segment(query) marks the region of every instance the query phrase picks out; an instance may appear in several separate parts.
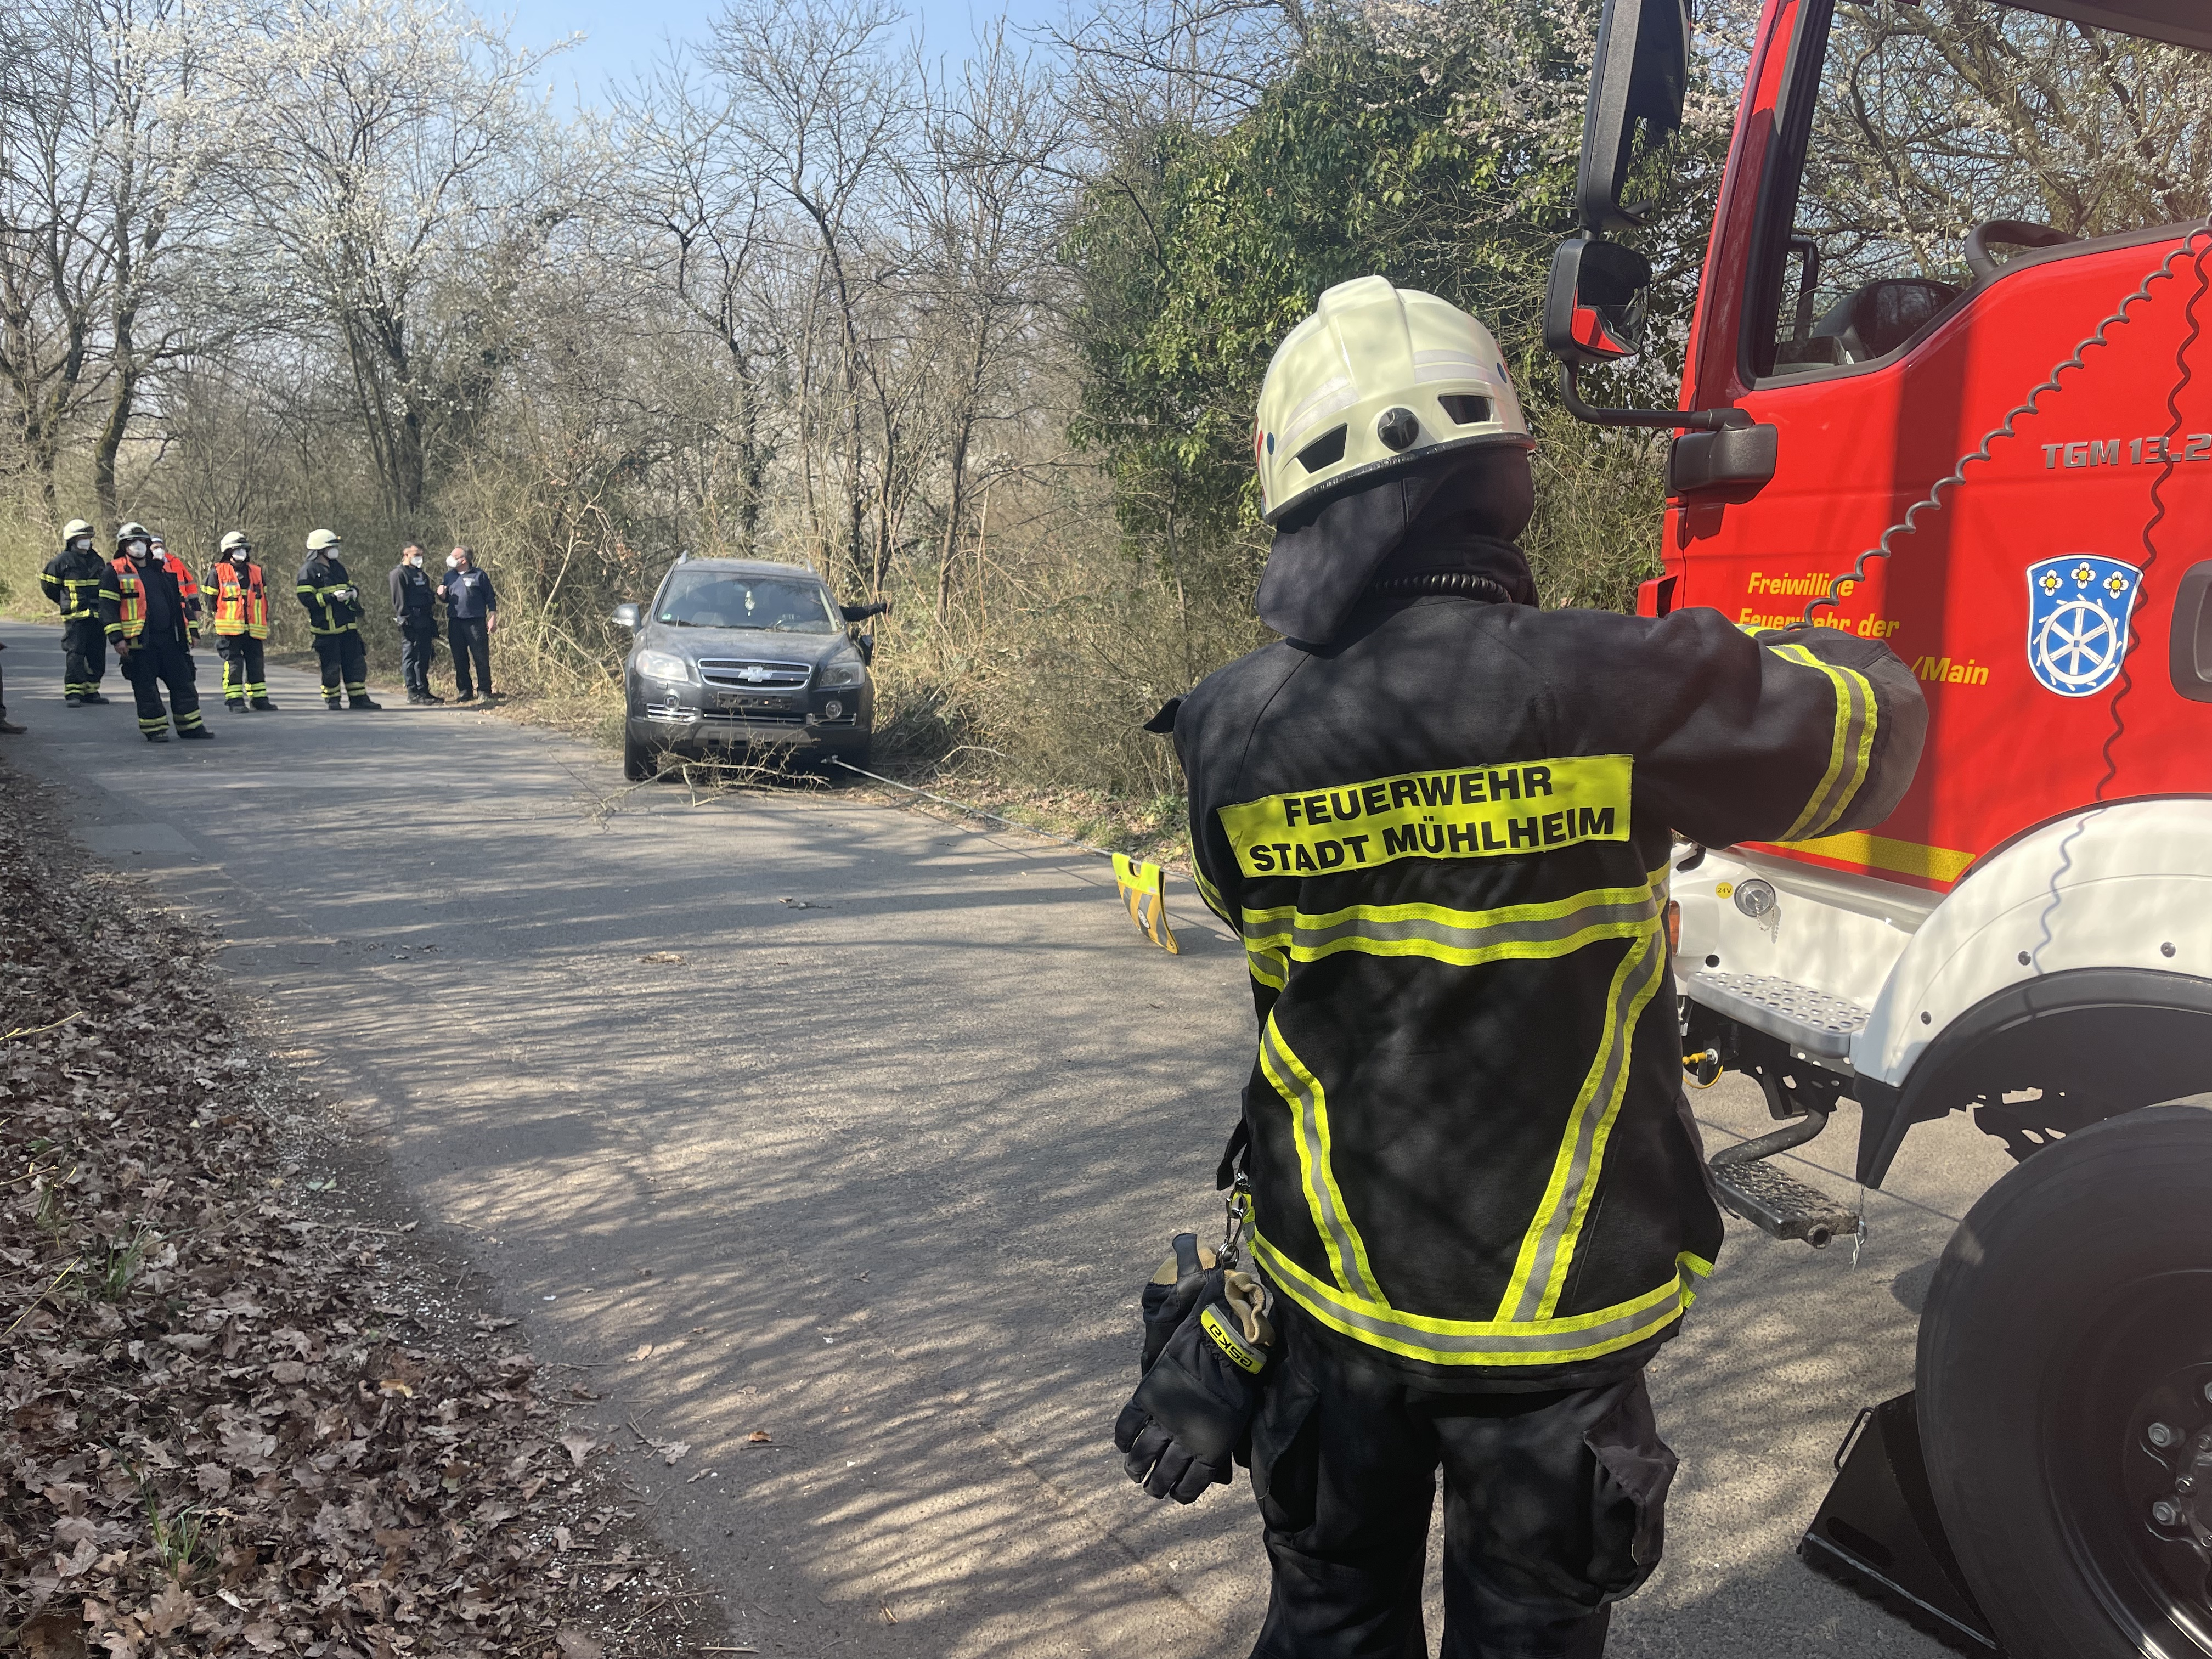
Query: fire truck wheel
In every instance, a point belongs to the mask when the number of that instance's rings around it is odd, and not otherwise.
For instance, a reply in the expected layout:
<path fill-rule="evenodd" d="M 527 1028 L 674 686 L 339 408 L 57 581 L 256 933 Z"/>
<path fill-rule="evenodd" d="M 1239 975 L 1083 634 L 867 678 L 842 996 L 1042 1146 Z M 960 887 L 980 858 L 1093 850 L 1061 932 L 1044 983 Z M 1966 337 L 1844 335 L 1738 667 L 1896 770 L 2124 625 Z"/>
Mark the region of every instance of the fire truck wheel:
<path fill-rule="evenodd" d="M 2026 1160 L 1981 1197 L 1948 1244 L 1929 1294 L 1917 1351 L 1918 1415 L 1928 1473 L 1948 1536 L 1983 1609 L 2012 1659 L 2100 1659 L 2100 1656 L 2212 1656 L 2212 1113 L 2187 1105 L 2143 1109 L 2071 1134 Z"/>

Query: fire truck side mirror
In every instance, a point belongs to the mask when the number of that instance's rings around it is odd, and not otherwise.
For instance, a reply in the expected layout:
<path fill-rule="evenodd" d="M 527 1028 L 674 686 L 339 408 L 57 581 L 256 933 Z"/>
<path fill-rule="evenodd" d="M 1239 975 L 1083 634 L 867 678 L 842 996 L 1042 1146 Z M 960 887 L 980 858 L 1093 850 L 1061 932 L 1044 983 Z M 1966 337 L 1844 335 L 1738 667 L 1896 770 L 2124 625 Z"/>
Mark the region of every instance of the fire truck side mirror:
<path fill-rule="evenodd" d="M 1577 205 L 1583 225 L 1597 233 L 1633 228 L 1642 223 L 1643 210 L 1622 204 L 1620 197 L 1632 158 L 1636 125 L 1644 123 L 1647 152 L 1680 126 L 1688 81 L 1690 33 L 1686 0 L 1606 0 L 1595 53 L 1577 183 Z"/>
<path fill-rule="evenodd" d="M 1624 245 L 1577 238 L 1563 244 L 1555 254 L 1547 291 L 1545 317 L 1545 340 L 1547 349 L 1562 362 L 1577 367 L 1614 362 L 1634 355 L 1643 348 L 1651 266 L 1644 255 Z"/>

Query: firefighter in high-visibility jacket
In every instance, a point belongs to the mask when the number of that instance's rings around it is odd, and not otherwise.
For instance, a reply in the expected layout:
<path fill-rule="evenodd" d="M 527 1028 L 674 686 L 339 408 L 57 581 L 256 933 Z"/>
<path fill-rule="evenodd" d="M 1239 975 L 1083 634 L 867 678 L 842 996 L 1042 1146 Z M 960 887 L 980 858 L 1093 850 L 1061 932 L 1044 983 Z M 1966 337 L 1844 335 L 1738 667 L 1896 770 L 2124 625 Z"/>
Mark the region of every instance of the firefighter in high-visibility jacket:
<path fill-rule="evenodd" d="M 226 708 L 231 711 L 276 709 L 265 684 L 264 645 L 270 632 L 268 599 L 263 568 L 252 560 L 252 546 L 243 532 L 234 530 L 222 537 L 217 558 L 210 568 L 204 585 L 214 605 L 211 625 L 223 665 L 223 688 Z"/>
<path fill-rule="evenodd" d="M 320 671 L 322 693 L 327 708 L 377 709 L 382 707 L 370 697 L 368 685 L 365 647 L 358 627 L 364 613 L 357 589 L 336 551 L 343 538 L 327 529 L 316 529 L 307 538 L 307 558 L 298 574 L 296 593 L 307 615 Z"/>
<path fill-rule="evenodd" d="M 176 582 L 185 604 L 188 640 L 194 644 L 198 643 L 203 618 L 203 595 L 194 574 L 185 562 L 167 550 L 164 538 L 157 534 L 149 538 L 149 555 L 164 565 Z"/>
<path fill-rule="evenodd" d="M 64 702 L 70 707 L 106 702 L 99 688 L 106 669 L 106 637 L 100 621 L 98 599 L 109 571 L 107 562 L 94 551 L 94 526 L 81 519 L 70 521 L 63 530 L 64 550 L 46 564 L 41 576 L 42 589 L 60 611 L 63 624 Z"/>
<path fill-rule="evenodd" d="M 1268 1304 L 1241 1342 L 1189 1339 L 1180 1373 L 1140 1387 L 1115 1434 L 1133 1476 L 1187 1500 L 1229 1472 L 1226 1447 L 1245 1441 L 1274 1577 L 1256 1654 L 1268 1659 L 1422 1653 L 1421 1575 L 1437 1468 L 1444 1474 L 1443 1653 L 1492 1659 L 1600 1653 L 1613 1602 L 1637 1589 L 1657 1563 L 1673 1456 L 1658 1436 L 1642 1371 L 1678 1327 L 1723 1234 L 1685 1095 L 1665 915 L 1674 835 L 1708 844 L 1816 839 L 1878 823 L 1911 780 L 1927 719 L 1917 682 L 1884 645 L 1829 629 L 1748 635 L 1710 609 L 1649 618 L 1542 607 L 1516 538 L 1533 510 L 1528 430 L 1493 338 L 1445 301 L 1370 276 L 1332 289 L 1275 353 L 1260 398 L 1255 448 L 1273 550 L 1257 595 L 1260 615 L 1282 638 L 1214 673 L 1153 724 L 1171 727 L 1186 776 L 1195 870 L 1206 900 L 1243 938 L 1261 1030 L 1232 1155 L 1249 1188 L 1246 1242 Z M 1212 1362 L 1213 1347 L 1249 1349 L 1243 1372 Z"/>
<path fill-rule="evenodd" d="M 195 683 L 195 667 L 191 651 L 194 615 L 170 563 L 154 556 L 145 527 L 131 522 L 118 532 L 117 553 L 110 564 L 98 599 L 102 624 L 136 696 L 139 728 L 148 741 L 167 743 L 171 711 L 181 739 L 205 739 L 213 737 L 204 726 Z M 161 686 L 169 691 L 169 708 L 163 708 Z"/>

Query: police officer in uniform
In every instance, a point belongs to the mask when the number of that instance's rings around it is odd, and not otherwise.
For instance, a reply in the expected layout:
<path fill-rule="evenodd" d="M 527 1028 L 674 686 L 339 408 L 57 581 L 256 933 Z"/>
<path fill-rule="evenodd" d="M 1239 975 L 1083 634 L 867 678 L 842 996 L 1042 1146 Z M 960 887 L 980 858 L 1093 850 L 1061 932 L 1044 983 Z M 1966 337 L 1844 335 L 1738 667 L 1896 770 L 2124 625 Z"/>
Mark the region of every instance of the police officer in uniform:
<path fill-rule="evenodd" d="M 446 700 L 430 692 L 428 675 L 438 632 L 435 611 L 436 590 L 422 568 L 423 552 L 419 544 L 410 543 L 403 549 L 400 562 L 388 574 L 393 619 L 401 638 L 402 665 L 409 702 L 416 704 L 441 704 Z"/>
<path fill-rule="evenodd" d="M 364 612 L 357 591 L 335 550 L 343 538 L 327 529 L 316 529 L 307 538 L 307 559 L 298 574 L 296 592 L 309 618 L 320 672 L 323 696 L 327 708 L 377 709 L 381 707 L 368 696 L 365 649 L 358 627 Z"/>
<path fill-rule="evenodd" d="M 129 523 L 118 532 L 118 548 L 98 598 L 106 635 L 116 645 L 119 665 L 133 687 L 141 732 L 149 742 L 166 743 L 171 709 L 181 739 L 209 739 L 199 709 L 191 647 L 195 615 L 168 562 L 152 554 L 149 533 L 142 525 Z M 167 684 L 170 707 L 165 709 L 160 690 Z"/>
<path fill-rule="evenodd" d="M 106 672 L 106 636 L 100 617 L 98 598 L 108 574 L 108 565 L 94 549 L 94 526 L 82 519 L 70 520 L 63 529 L 64 549 L 44 568 L 41 587 L 59 610 L 64 625 L 64 701 L 70 707 L 106 702 L 98 689 Z"/>
<path fill-rule="evenodd" d="M 270 632 L 267 589 L 263 568 L 252 560 L 252 545 L 243 532 L 234 530 L 222 537 L 217 558 L 210 568 L 204 587 L 214 596 L 213 629 L 223 665 L 223 689 L 227 710 L 276 710 L 265 684 L 264 644 Z"/>
<path fill-rule="evenodd" d="M 1171 727 L 1186 775 L 1194 863 L 1206 899 L 1243 938 L 1261 1034 L 1230 1162 L 1249 1184 L 1247 1243 L 1274 1330 L 1264 1382 L 1204 1390 L 1144 1382 L 1115 1433 L 1132 1476 L 1186 1501 L 1228 1473 L 1226 1448 L 1244 1434 L 1273 1573 L 1260 1659 L 1424 1653 L 1420 1583 L 1437 1470 L 1444 1475 L 1443 1654 L 1462 1659 L 1562 1659 L 1601 1652 L 1611 1607 L 1653 1571 L 1674 1462 L 1655 1425 L 1643 1369 L 1678 1327 L 1723 1232 L 1684 1094 L 1665 919 L 1674 834 L 1705 844 L 1813 838 L 1879 823 L 1911 780 L 1926 724 L 1917 683 L 1883 644 L 1826 629 L 1749 635 L 1710 609 L 1649 618 L 1543 608 L 1516 538 L 1533 510 L 1528 429 L 1488 331 L 1446 301 L 1370 276 L 1332 289 L 1275 353 L 1260 398 L 1255 448 L 1273 545 L 1256 604 L 1280 639 L 1217 672 L 1152 723 Z"/>

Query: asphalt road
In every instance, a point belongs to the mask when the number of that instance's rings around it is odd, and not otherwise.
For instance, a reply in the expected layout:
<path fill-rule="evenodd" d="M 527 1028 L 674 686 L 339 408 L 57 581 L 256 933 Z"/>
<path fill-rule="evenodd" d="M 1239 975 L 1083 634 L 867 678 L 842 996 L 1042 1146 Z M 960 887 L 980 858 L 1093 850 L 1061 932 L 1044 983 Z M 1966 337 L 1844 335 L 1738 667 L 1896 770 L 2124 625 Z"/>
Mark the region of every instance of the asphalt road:
<path fill-rule="evenodd" d="M 678 1463 L 619 1452 L 666 1530 L 725 1591 L 741 1642 L 799 1655 L 1238 1656 L 1249 1650 L 1266 1595 L 1256 1516 L 1243 1484 L 1186 1509 L 1152 1504 L 1121 1476 L 1108 1433 L 1134 1377 L 1135 1293 L 1176 1230 L 1218 1224 L 1211 1178 L 1254 1041 L 1241 957 L 1181 886 L 1170 894 L 1186 951 L 1173 959 L 1141 941 L 1094 861 L 849 798 L 728 797 L 702 805 L 665 784 L 624 794 L 613 758 L 561 736 L 461 709 L 327 714 L 301 673 L 271 672 L 276 714 L 210 713 L 216 744 L 145 745 L 129 707 L 64 708 L 57 629 L 2 626 L 10 716 L 33 728 L 0 754 L 76 793 L 83 842 L 210 919 L 240 985 L 272 1003 L 358 1127 L 381 1138 L 416 1199 L 491 1274 L 541 1358 L 584 1368 L 606 1438 L 689 1443 Z M 2008 1160 L 1958 1120 L 1916 1130 L 1887 1194 L 1872 1194 L 1865 1258 L 1777 1243 L 1734 1222 L 1720 1270 L 1651 1376 L 1662 1430 L 1681 1456 L 1662 1568 L 1616 1616 L 1613 1655 L 1901 1659 L 1942 1650 L 1793 1556 L 1857 1408 L 1910 1387 L 1914 1310 L 1954 1221 Z M 1767 1127 L 1755 1090 L 1730 1078 L 1697 1100 L 1713 1144 Z M 1848 1106 L 1796 1172 L 1844 1194 L 1856 1124 Z"/>

